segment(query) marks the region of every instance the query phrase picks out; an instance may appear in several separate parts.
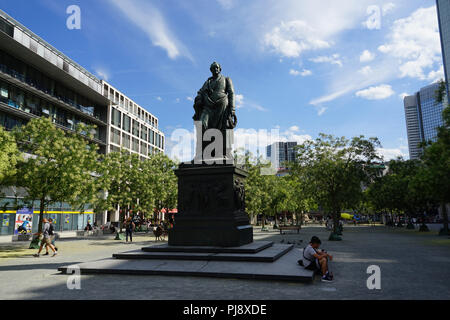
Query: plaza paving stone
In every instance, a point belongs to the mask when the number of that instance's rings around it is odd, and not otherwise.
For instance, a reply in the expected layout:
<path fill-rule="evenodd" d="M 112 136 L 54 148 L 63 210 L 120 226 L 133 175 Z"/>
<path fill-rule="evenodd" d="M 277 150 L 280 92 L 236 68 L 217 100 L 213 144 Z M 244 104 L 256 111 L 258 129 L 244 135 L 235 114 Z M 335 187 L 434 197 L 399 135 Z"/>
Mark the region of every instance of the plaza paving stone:
<path fill-rule="evenodd" d="M 26 253 L 16 245 L 24 256 L 0 257 L 0 299 L 194 299 L 247 299 L 270 300 L 313 299 L 450 299 L 450 239 L 437 236 L 435 232 L 428 233 L 379 227 L 361 227 L 345 226 L 343 241 L 330 243 L 327 239 L 329 232 L 323 227 L 304 227 L 299 233 L 280 235 L 277 231 L 261 232 L 255 227 L 255 240 L 263 240 L 296 244 L 293 250 L 298 252 L 300 259 L 301 251 L 313 234 L 322 238 L 322 247 L 335 256 L 332 266 L 336 281 L 329 283 L 324 283 L 318 278 L 311 284 L 258 280 L 245 280 L 168 276 L 110 275 L 81 275 L 81 290 L 68 290 L 66 284 L 68 276 L 58 272 L 56 268 L 65 265 L 110 258 L 112 254 L 132 250 L 155 244 L 153 237 L 146 235 L 137 235 L 133 244 L 126 244 L 122 241 L 106 240 L 65 240 L 58 243 L 60 255 L 54 258 L 48 257 L 33 258 L 31 255 L 37 250 L 30 250 Z M 368 290 L 366 284 L 368 276 L 367 269 L 370 265 L 378 265 L 381 269 L 381 290 Z M 0 256 L 6 246 L 1 245 Z"/>

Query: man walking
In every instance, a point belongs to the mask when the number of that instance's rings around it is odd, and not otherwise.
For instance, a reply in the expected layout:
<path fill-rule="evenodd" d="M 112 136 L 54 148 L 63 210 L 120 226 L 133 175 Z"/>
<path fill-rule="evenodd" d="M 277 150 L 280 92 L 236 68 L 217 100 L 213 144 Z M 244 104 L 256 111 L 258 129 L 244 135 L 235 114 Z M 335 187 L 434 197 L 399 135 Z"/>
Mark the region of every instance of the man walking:
<path fill-rule="evenodd" d="M 50 225 L 49 221 L 45 218 L 43 220 L 44 225 L 43 226 L 42 234 L 43 238 L 41 242 L 41 244 L 38 253 L 33 256 L 36 257 L 40 257 L 40 253 L 42 250 L 44 245 L 51 248 L 53 252 L 53 257 L 57 255 L 57 253 L 54 247 L 51 242 L 51 237 L 49 233 L 50 229 Z"/>
<path fill-rule="evenodd" d="M 50 236 L 51 242 L 51 243 L 54 247 L 57 252 L 58 250 L 58 249 L 55 244 L 55 240 L 56 236 L 54 233 L 53 219 L 51 218 L 48 219 L 50 227 L 48 232 Z M 49 246 L 47 245 L 45 246 L 46 250 L 46 253 L 43 255 L 49 255 Z"/>
<path fill-rule="evenodd" d="M 134 230 L 135 226 L 134 222 L 132 220 L 130 216 L 127 220 L 126 225 L 126 242 L 128 242 L 128 235 L 130 238 L 130 242 L 132 242 L 132 234 Z"/>

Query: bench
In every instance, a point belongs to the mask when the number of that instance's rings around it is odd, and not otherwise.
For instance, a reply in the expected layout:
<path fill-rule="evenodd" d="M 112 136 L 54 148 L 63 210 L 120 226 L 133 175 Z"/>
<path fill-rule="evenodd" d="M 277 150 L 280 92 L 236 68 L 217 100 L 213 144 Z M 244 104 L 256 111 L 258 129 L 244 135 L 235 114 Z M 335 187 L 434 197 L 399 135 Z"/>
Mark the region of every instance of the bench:
<path fill-rule="evenodd" d="M 278 226 L 280 233 L 281 234 L 283 234 L 283 230 L 297 230 L 297 232 L 298 234 L 301 228 L 301 226 L 291 225 L 293 226 Z"/>

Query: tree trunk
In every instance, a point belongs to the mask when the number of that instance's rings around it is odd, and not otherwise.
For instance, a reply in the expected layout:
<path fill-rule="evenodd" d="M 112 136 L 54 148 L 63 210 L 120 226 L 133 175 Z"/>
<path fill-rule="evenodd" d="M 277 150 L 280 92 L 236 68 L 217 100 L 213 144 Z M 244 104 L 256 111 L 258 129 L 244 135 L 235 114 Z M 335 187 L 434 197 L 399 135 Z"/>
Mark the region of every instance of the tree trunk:
<path fill-rule="evenodd" d="M 442 202 L 441 205 L 442 214 L 443 218 L 443 230 L 445 235 L 448 235 L 449 232 L 448 219 L 447 207 L 445 202 Z"/>
<path fill-rule="evenodd" d="M 333 213 L 333 233 L 338 234 L 339 222 L 339 216 L 340 210 L 338 211 L 335 210 Z"/>
<path fill-rule="evenodd" d="M 45 196 L 44 198 L 40 200 L 40 209 L 39 218 L 38 233 L 42 233 L 43 225 L 44 214 L 45 206 Z"/>

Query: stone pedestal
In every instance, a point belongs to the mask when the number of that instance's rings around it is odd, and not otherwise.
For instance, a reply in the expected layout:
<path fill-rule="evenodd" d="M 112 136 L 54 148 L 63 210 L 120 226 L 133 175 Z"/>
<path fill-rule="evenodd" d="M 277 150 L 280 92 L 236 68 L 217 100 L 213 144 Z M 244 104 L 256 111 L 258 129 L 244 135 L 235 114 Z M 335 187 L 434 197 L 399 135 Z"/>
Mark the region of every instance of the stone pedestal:
<path fill-rule="evenodd" d="M 253 230 L 245 210 L 245 198 L 244 181 L 247 176 L 245 171 L 233 165 L 204 165 L 182 164 L 176 172 L 178 179 L 178 213 L 175 219 L 174 227 L 169 232 L 169 246 L 202 246 L 237 247 L 248 244 L 253 242 Z"/>

